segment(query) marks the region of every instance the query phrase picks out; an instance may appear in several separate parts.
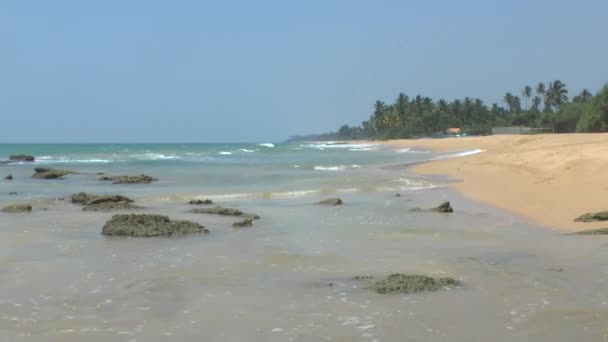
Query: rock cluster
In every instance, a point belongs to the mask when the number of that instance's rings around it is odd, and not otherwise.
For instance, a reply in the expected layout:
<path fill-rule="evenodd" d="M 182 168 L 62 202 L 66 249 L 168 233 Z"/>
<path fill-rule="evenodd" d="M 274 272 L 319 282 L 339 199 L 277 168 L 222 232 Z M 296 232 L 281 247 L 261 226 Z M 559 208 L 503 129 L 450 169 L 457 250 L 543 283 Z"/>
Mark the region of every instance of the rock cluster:
<path fill-rule="evenodd" d="M 395 273 L 397 274 L 392 274 L 385 279 L 374 283 L 373 288 L 377 293 L 385 294 L 392 293 L 400 293 L 407 294 L 428 291 L 435 291 L 450 286 L 455 286 L 460 285 L 458 281 L 452 278 L 447 277 L 439 278 L 434 278 L 423 275 L 409 274 L 405 274 Z"/>
<path fill-rule="evenodd" d="M 35 172 L 33 176 L 32 175 L 33 178 L 44 179 L 58 179 L 66 175 L 77 173 L 75 172 L 66 170 L 62 170 L 49 168 L 38 167 L 40 168 L 35 168 Z"/>
<path fill-rule="evenodd" d="M 130 176 L 126 175 L 109 177 L 105 176 L 100 178 L 100 180 L 105 181 L 110 181 L 114 184 L 148 184 L 159 180 L 153 177 L 148 176 L 144 174 L 140 174 L 142 175 Z"/>
<path fill-rule="evenodd" d="M 125 196 L 119 195 L 100 195 L 82 192 L 71 195 L 71 199 L 72 203 L 83 205 L 83 210 L 88 211 L 105 211 L 124 210 L 143 209 L 143 207 L 131 204 L 133 200 Z"/>
<path fill-rule="evenodd" d="M 33 207 L 29 204 L 13 204 L 3 208 L 2 211 L 6 213 L 14 213 L 27 212 L 31 212 Z"/>

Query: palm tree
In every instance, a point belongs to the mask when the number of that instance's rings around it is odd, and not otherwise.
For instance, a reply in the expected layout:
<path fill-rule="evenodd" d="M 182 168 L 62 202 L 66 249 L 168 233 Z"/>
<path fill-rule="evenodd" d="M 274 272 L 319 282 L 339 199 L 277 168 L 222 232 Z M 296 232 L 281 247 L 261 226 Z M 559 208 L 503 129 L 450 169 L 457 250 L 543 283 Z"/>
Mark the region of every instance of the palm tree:
<path fill-rule="evenodd" d="M 567 90 L 564 83 L 559 80 L 556 80 L 549 83 L 549 87 L 546 91 L 545 97 L 546 103 L 550 108 L 555 108 L 556 111 L 560 106 L 568 101 Z"/>
<path fill-rule="evenodd" d="M 513 95 L 509 92 L 507 92 L 504 97 L 503 100 L 503 102 L 507 105 L 509 113 L 510 112 L 512 112 L 513 106 Z"/>
<path fill-rule="evenodd" d="M 395 108 L 400 121 L 401 125 L 405 125 L 406 121 L 406 113 L 409 101 L 408 96 L 403 93 L 399 93 L 398 97 L 395 102 Z"/>
<path fill-rule="evenodd" d="M 573 99 L 574 102 L 586 102 L 592 99 L 593 96 L 592 95 L 587 89 L 583 89 L 579 94 L 580 95 L 575 96 Z"/>
<path fill-rule="evenodd" d="M 541 82 L 537 85 L 536 90 L 537 95 L 542 96 L 540 97 L 544 96 L 545 92 L 546 92 L 546 88 L 544 84 L 544 83 Z"/>
<path fill-rule="evenodd" d="M 528 110 L 528 101 L 532 96 L 532 90 L 531 86 L 527 85 L 522 89 L 521 95 L 522 93 L 522 96 L 526 102 L 526 107 Z"/>

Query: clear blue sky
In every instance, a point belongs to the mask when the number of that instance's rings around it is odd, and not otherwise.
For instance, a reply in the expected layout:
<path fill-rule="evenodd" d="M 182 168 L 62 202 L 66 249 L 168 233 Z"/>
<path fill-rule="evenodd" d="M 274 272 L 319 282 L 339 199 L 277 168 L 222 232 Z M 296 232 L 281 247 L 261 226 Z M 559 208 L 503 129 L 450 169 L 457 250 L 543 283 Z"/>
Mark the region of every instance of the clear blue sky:
<path fill-rule="evenodd" d="M 399 91 L 412 95 L 421 94 L 435 98 L 479 97 L 488 102 L 499 102 L 506 90 L 516 93 L 525 85 L 561 78 L 573 94 L 585 87 L 595 92 L 608 80 L 608 52 L 606 20 L 608 1 L 490 1 L 248 1 L 60 1 L 0 0 L 0 142 L 180 142 L 281 141 L 290 134 L 315 133 L 337 128 L 341 123 L 356 124 L 370 116 L 374 100 L 393 101 Z"/>

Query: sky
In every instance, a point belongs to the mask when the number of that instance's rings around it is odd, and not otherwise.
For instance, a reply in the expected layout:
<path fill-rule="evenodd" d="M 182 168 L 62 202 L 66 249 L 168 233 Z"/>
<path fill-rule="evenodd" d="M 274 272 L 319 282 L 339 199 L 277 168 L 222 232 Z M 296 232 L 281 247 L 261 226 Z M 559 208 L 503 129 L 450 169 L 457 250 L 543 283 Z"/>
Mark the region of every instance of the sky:
<path fill-rule="evenodd" d="M 313 1 L 163 1 L 145 0 L 62 1 L 0 0 L 0 142 L 278 142 L 294 134 L 319 133 L 335 129 L 344 124 L 358 124 L 369 117 L 376 99 L 391 103 L 399 92 L 448 99 L 468 96 L 482 99 L 489 104 L 499 102 L 508 90 L 518 95 L 523 85 L 559 79 L 566 83 L 571 95 L 586 87 L 594 93 L 608 81 L 608 48 L 605 21 L 608 5 L 607 0 L 547 1 L 437 0 L 415 1 Z"/>

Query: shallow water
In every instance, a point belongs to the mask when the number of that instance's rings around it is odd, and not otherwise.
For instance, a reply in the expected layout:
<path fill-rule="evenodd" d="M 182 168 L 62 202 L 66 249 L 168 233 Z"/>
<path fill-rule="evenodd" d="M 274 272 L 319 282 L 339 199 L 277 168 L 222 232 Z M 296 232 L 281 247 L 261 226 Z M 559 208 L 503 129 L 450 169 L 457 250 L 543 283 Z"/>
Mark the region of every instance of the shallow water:
<path fill-rule="evenodd" d="M 345 165 L 360 164 L 361 168 L 322 172 L 308 167 L 301 178 L 285 183 L 289 168 L 256 165 L 254 177 L 279 174 L 277 183 L 260 181 L 242 186 L 225 184 L 230 191 L 219 192 L 221 186 L 200 181 L 196 169 L 205 165 L 176 165 L 172 176 L 170 164 L 147 163 L 145 170 L 132 163 L 128 168 L 161 177 L 161 182 L 138 186 L 101 185 L 93 175 L 67 176 L 64 181 L 39 181 L 17 177 L 10 186 L 25 194 L 20 198 L 35 202 L 31 214 L 0 214 L 0 340 L 7 341 L 310 341 L 502 341 L 525 340 L 541 341 L 604 340 L 608 334 L 607 241 L 601 237 L 565 236 L 549 229 L 531 226 L 520 219 L 466 199 L 444 187 L 445 179 L 413 176 L 399 169 L 382 167 L 390 157 L 395 163 L 410 163 L 422 157 L 387 151 L 352 151 L 340 161 Z M 125 239 L 101 237 L 100 230 L 110 213 L 84 212 L 67 201 L 53 200 L 81 188 L 132 195 L 147 211 L 203 223 L 211 234 L 176 238 Z M 417 273 L 458 278 L 464 286 L 431 293 L 408 295 L 379 295 L 369 289 L 369 282 L 352 280 L 354 275 L 370 275 L 379 278 L 395 272 Z M 215 194 L 222 205 L 257 213 L 262 217 L 249 229 L 232 229 L 233 219 L 188 213 L 187 197 Z M 450 215 L 409 211 L 415 207 L 429 207 L 449 198 L 457 212 Z M 311 203 L 338 193 L 346 205 L 322 208 Z M 0 169 L 27 175 L 32 166 L 14 165 Z M 315 151 L 299 158 L 318 164 Z M 121 166 L 105 163 L 105 173 Z M 328 151 L 330 157 L 347 152 Z M 320 192 L 299 193 L 303 188 Z M 213 171 L 200 170 L 201 174 L 212 175 Z M 246 193 L 255 195 L 225 196 Z M 403 196 L 393 197 L 396 190 Z"/>

